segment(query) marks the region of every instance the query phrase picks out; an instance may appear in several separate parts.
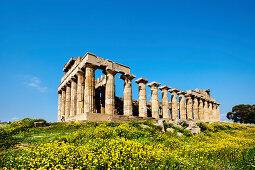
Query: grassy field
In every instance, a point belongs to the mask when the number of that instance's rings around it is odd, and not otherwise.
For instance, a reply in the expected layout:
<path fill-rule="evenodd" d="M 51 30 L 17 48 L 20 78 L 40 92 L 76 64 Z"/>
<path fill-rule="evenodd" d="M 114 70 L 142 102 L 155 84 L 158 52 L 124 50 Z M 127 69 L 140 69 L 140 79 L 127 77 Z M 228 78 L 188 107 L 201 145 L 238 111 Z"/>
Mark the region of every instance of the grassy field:
<path fill-rule="evenodd" d="M 191 136 L 189 131 L 184 128 L 176 128 L 171 124 L 165 124 L 165 128 L 170 127 L 174 128 L 174 132 L 162 132 L 160 128 L 153 125 L 153 122 L 146 121 L 140 122 L 118 123 L 111 123 L 107 122 L 101 123 L 90 122 L 82 123 L 52 123 L 45 127 L 38 127 L 34 128 L 32 120 L 29 119 L 8 124 L 0 124 L 0 169 L 52 169 L 106 169 L 113 168 L 118 169 L 129 168 L 143 169 L 147 168 L 152 169 L 232 169 L 255 169 L 255 128 L 233 123 L 224 124 L 214 123 L 209 125 L 204 123 L 198 123 L 203 132 L 198 135 Z M 181 131 L 184 135 L 179 137 L 175 134 Z M 141 124 L 148 125 L 142 128 Z"/>

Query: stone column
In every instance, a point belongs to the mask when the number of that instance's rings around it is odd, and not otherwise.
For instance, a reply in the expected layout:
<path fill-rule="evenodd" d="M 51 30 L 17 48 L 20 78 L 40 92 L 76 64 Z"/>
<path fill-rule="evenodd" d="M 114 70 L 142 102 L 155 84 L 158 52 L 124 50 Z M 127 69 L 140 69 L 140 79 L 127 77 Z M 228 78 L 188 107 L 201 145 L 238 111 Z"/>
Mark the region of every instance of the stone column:
<path fill-rule="evenodd" d="M 178 92 L 179 98 L 179 108 L 180 120 L 186 120 L 187 119 L 186 114 L 186 109 L 185 96 L 186 92 L 182 91 L 180 92 Z"/>
<path fill-rule="evenodd" d="M 217 114 L 217 109 L 216 102 L 213 102 L 212 109 L 213 117 L 212 115 L 214 123 L 215 121 L 219 121 L 216 119 L 218 119 Z"/>
<path fill-rule="evenodd" d="M 204 120 L 205 122 L 209 121 L 208 114 L 208 101 L 206 98 L 204 101 Z"/>
<path fill-rule="evenodd" d="M 161 84 L 154 81 L 154 82 L 149 83 L 148 85 L 151 89 L 151 106 L 152 104 L 151 108 L 152 106 L 151 112 L 152 110 L 152 117 L 155 118 L 159 118 L 159 108 L 158 93 L 158 86 L 162 85 Z"/>
<path fill-rule="evenodd" d="M 65 116 L 65 111 L 66 97 L 66 89 L 62 89 L 62 95 L 61 108 L 61 119 L 63 115 L 64 118 Z"/>
<path fill-rule="evenodd" d="M 84 111 L 84 105 L 83 100 L 84 102 L 84 72 L 80 71 L 77 74 L 77 115 L 82 114 Z"/>
<path fill-rule="evenodd" d="M 220 121 L 220 112 L 219 107 L 220 103 L 217 103 L 216 111 L 217 110 L 216 112 L 217 116 L 217 121 Z"/>
<path fill-rule="evenodd" d="M 77 84 L 76 79 L 74 76 L 71 80 L 71 104 L 70 113 L 70 117 L 72 117 L 76 115 L 77 98 Z"/>
<path fill-rule="evenodd" d="M 124 80 L 124 90 L 123 99 L 124 97 L 123 102 L 123 112 L 125 116 L 131 116 L 133 115 L 132 98 L 132 79 L 136 77 L 136 76 L 131 74 L 127 74 L 125 75 L 121 75 L 120 78 Z"/>
<path fill-rule="evenodd" d="M 95 73 L 96 67 L 94 65 L 90 64 L 86 64 L 85 71 L 85 82 L 84 99 L 84 113 L 95 113 Z"/>
<path fill-rule="evenodd" d="M 198 97 L 199 96 L 195 95 L 193 97 L 193 114 L 194 120 L 199 120 L 199 108 Z"/>
<path fill-rule="evenodd" d="M 191 95 L 190 93 L 185 95 L 186 97 L 186 104 L 187 116 L 187 120 L 192 120 L 193 119 L 192 112 L 192 103 L 193 105 L 192 100 L 192 94 Z"/>
<path fill-rule="evenodd" d="M 180 90 L 176 88 L 172 88 L 174 89 L 170 89 L 169 91 L 171 94 L 171 106 L 172 104 L 171 112 L 171 116 L 172 120 L 174 120 L 178 119 L 178 103 L 177 96 L 177 92 L 180 92 Z"/>
<path fill-rule="evenodd" d="M 65 121 L 67 121 L 68 120 L 70 116 L 70 112 L 71 100 L 71 87 L 69 81 L 66 85 L 66 97 L 65 112 Z"/>
<path fill-rule="evenodd" d="M 199 115 L 199 120 L 205 121 L 204 120 L 204 98 L 202 97 L 200 97 L 199 102 L 199 111 L 198 109 Z"/>
<path fill-rule="evenodd" d="M 115 110 L 115 78 L 116 72 L 112 70 L 111 70 L 108 69 L 103 72 L 106 74 L 106 81 L 105 98 L 105 114 L 113 115 Z"/>
<path fill-rule="evenodd" d="M 58 122 L 61 121 L 61 111 L 62 105 L 61 107 L 62 99 L 62 91 L 58 91 L 58 96 L 59 94 L 58 101 L 58 119 L 57 120 Z"/>
<path fill-rule="evenodd" d="M 213 114 L 212 101 L 209 101 L 208 113 L 208 117 L 209 121 L 213 121 Z"/>
<path fill-rule="evenodd" d="M 105 114 L 105 87 L 102 87 L 101 90 L 101 99 L 100 100 L 101 108 L 100 111 L 101 109 L 101 114 Z"/>
<path fill-rule="evenodd" d="M 149 81 L 146 79 L 141 77 L 141 78 L 138 79 L 134 82 L 138 83 L 139 87 L 139 97 L 138 101 L 139 107 L 139 116 L 142 117 L 147 117 L 147 107 L 146 92 L 146 83 Z"/>
<path fill-rule="evenodd" d="M 170 118 L 169 111 L 169 105 L 168 90 L 172 87 L 168 86 L 164 85 L 165 86 L 162 86 L 159 88 L 162 92 L 162 110 L 163 118 L 168 118 L 168 119 Z"/>

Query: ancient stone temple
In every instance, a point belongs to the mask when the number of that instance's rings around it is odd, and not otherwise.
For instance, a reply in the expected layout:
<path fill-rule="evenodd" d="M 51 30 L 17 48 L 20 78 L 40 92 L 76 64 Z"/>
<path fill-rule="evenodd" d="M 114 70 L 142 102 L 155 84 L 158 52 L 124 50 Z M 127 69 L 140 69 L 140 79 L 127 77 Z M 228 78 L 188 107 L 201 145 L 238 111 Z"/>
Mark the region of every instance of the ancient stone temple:
<path fill-rule="evenodd" d="M 132 80 L 137 77 L 130 73 L 130 67 L 105 59 L 99 57 L 88 52 L 84 57 L 72 58 L 66 63 L 63 69 L 65 73 L 58 88 L 58 92 L 59 96 L 58 101 L 58 121 L 118 121 L 141 120 L 152 119 L 156 120 L 160 119 L 171 120 L 185 120 L 208 121 L 212 122 L 221 120 L 220 119 L 219 103 L 215 102 L 215 99 L 210 97 L 210 89 L 201 90 L 199 89 L 183 91 L 166 85 L 161 86 L 160 83 L 153 81 L 149 83 L 147 79 L 142 77 L 135 80 L 139 87 L 139 93 L 138 100 L 132 100 Z M 118 72 L 122 74 L 119 78 L 123 80 L 124 84 L 123 98 L 115 96 L 115 76 Z M 146 95 L 146 84 L 151 90 L 151 100 L 147 102 Z M 95 70 L 100 69 L 104 75 L 96 79 L 95 76 Z M 160 90 L 162 95 L 162 101 L 159 101 L 158 97 Z"/>

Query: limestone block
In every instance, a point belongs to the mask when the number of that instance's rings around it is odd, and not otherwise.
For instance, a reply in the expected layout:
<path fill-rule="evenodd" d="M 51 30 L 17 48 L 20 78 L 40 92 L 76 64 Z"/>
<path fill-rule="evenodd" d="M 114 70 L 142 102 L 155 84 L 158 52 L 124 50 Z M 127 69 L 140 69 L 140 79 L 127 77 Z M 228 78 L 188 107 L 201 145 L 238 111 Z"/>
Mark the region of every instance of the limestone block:
<path fill-rule="evenodd" d="M 173 128 L 167 128 L 166 131 L 168 132 L 172 132 L 173 134 L 174 130 Z"/>
<path fill-rule="evenodd" d="M 180 132 L 177 132 L 177 136 L 179 137 L 184 135 Z"/>

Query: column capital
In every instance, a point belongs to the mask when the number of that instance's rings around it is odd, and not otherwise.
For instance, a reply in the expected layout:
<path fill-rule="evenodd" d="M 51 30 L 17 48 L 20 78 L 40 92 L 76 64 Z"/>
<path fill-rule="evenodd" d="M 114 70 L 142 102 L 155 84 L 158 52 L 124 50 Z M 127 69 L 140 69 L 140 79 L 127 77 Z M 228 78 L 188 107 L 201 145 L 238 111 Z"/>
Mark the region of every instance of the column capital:
<path fill-rule="evenodd" d="M 124 80 L 127 79 L 131 80 L 135 78 L 136 78 L 136 76 L 132 74 L 121 74 L 123 75 L 119 76 L 119 78 Z"/>
<path fill-rule="evenodd" d="M 186 92 L 185 97 L 192 97 L 195 96 L 191 93 L 187 93 Z"/>
<path fill-rule="evenodd" d="M 70 80 L 66 83 L 65 87 L 66 86 L 70 87 L 71 85 L 71 80 Z"/>
<path fill-rule="evenodd" d="M 161 85 L 160 83 L 154 81 L 148 84 L 147 85 L 147 86 L 152 87 L 157 87 Z"/>
<path fill-rule="evenodd" d="M 77 78 L 78 77 L 72 76 L 71 79 L 71 81 L 75 81 Z"/>
<path fill-rule="evenodd" d="M 81 69 L 77 71 L 77 75 L 85 76 L 84 75 L 84 71 L 82 71 Z"/>
<path fill-rule="evenodd" d="M 148 83 L 148 79 L 146 79 L 142 77 L 136 80 L 134 81 L 139 84 L 140 83 L 144 83 L 144 84 Z"/>
<path fill-rule="evenodd" d="M 85 63 L 84 67 L 85 65 L 85 69 L 87 67 L 95 69 L 97 69 L 97 66 L 90 63 Z"/>
<path fill-rule="evenodd" d="M 180 90 L 176 88 L 171 89 L 168 90 L 170 93 L 177 92 L 175 93 L 180 92 Z"/>
<path fill-rule="evenodd" d="M 118 73 L 115 71 L 110 69 L 107 69 L 103 70 L 104 75 L 105 74 L 109 74 L 116 75 Z"/>
<path fill-rule="evenodd" d="M 171 87 L 166 85 L 159 87 L 160 90 L 167 90 L 171 89 Z"/>
<path fill-rule="evenodd" d="M 62 90 L 63 89 L 57 91 L 58 94 L 62 94 Z"/>
<path fill-rule="evenodd" d="M 181 91 L 176 94 L 180 95 L 185 95 L 187 93 L 185 91 Z"/>

